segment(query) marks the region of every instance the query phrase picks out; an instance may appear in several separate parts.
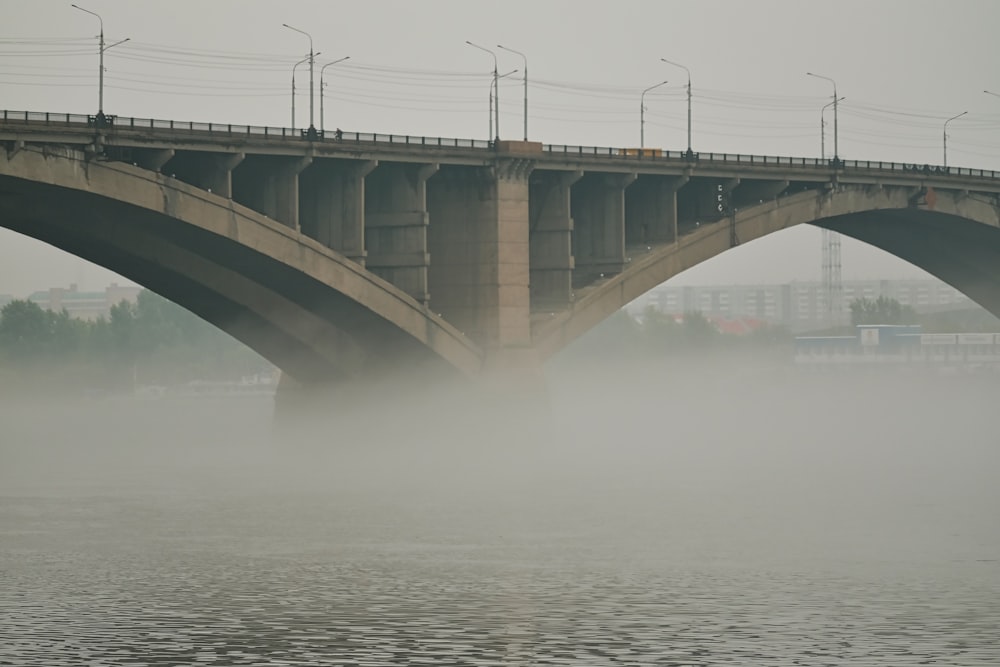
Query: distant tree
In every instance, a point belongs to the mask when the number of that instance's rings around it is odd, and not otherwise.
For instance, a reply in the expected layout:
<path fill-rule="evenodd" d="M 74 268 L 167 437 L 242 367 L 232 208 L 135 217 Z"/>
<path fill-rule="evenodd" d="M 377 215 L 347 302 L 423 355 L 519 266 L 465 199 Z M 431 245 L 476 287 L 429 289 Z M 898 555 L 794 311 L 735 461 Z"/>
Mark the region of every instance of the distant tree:
<path fill-rule="evenodd" d="M 681 326 L 675 319 L 673 315 L 667 314 L 650 305 L 644 309 L 639 327 L 643 342 L 647 351 L 658 353 L 668 353 L 672 351 L 672 346 L 676 346 L 678 331 Z"/>
<path fill-rule="evenodd" d="M 50 314 L 35 303 L 27 300 L 14 300 L 4 306 L 0 311 L 0 344 L 10 359 L 21 362 L 27 362 L 42 356 L 52 341 L 52 325 Z"/>
<path fill-rule="evenodd" d="M 683 321 L 682 332 L 683 338 L 686 343 L 696 346 L 705 346 L 710 345 L 718 339 L 720 335 L 715 326 L 699 311 L 685 312 Z"/>
<path fill-rule="evenodd" d="M 88 336 L 89 323 L 83 320 L 70 317 L 66 309 L 57 313 L 49 311 L 45 311 L 51 338 L 50 347 L 51 357 L 62 361 L 70 360 L 78 356 Z"/>
<path fill-rule="evenodd" d="M 879 295 L 878 299 L 861 298 L 853 300 L 850 305 L 852 325 L 863 325 L 886 324 L 892 325 L 905 324 L 913 324 L 917 322 L 917 313 L 911 306 L 901 304 L 898 300 Z"/>

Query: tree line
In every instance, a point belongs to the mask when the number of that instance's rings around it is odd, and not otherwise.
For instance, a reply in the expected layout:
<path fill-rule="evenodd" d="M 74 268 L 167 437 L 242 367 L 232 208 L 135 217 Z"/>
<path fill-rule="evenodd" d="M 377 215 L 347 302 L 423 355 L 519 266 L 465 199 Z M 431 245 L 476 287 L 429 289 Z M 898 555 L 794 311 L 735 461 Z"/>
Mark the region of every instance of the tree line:
<path fill-rule="evenodd" d="M 267 370 L 267 363 L 254 352 L 225 333 L 186 310 L 148 290 L 142 290 L 135 304 L 123 301 L 111 307 L 109 316 L 88 320 L 71 317 L 66 310 L 57 312 L 46 310 L 29 300 L 14 300 L 0 309 L 0 380 L 5 389 L 60 388 L 68 391 L 121 392 L 143 385 L 174 385 L 197 380 L 233 380 Z"/>
<path fill-rule="evenodd" d="M 196 380 L 232 380 L 270 370 L 268 363 L 240 342 L 181 307 L 148 290 L 141 291 L 135 304 L 124 301 L 111 307 L 109 316 L 91 320 L 74 319 L 65 311 L 46 311 L 32 301 L 14 300 L 0 309 L 0 390 L 17 391 L 31 387 L 72 391 L 123 392 L 145 385 L 173 386 Z M 794 336 L 784 327 L 767 325 L 743 335 L 723 334 L 701 312 L 689 312 L 678 318 L 649 307 L 635 318 L 623 310 L 601 323 L 560 355 L 567 362 L 584 359 L 640 359 L 653 357 L 676 358 L 727 351 L 752 351 L 755 355 L 774 354 L 778 359 L 788 356 Z M 858 324 L 922 324 L 914 309 L 888 297 L 854 299 L 850 304 L 851 324 L 836 333 L 850 334 Z M 939 316 L 927 331 L 996 330 L 996 319 L 956 322 Z"/>

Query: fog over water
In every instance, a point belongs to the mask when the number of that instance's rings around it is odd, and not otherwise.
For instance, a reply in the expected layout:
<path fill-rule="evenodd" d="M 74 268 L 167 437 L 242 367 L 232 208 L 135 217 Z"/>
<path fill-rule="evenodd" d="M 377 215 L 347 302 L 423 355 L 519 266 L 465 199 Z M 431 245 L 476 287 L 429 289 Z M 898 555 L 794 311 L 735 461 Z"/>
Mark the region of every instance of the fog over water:
<path fill-rule="evenodd" d="M 328 423 L 303 447 L 274 425 L 270 398 L 42 401 L 3 400 L 0 414 L 0 665 L 242 664 L 891 665 L 995 665 L 1000 663 L 1000 447 L 995 406 L 1000 377 L 906 372 L 807 374 L 793 368 L 693 360 L 685 364 L 663 362 L 553 366 L 547 375 L 552 417 L 544 426 L 510 416 L 499 430 L 470 415 L 454 428 L 427 432 L 436 401 L 358 411 L 349 429 Z"/>

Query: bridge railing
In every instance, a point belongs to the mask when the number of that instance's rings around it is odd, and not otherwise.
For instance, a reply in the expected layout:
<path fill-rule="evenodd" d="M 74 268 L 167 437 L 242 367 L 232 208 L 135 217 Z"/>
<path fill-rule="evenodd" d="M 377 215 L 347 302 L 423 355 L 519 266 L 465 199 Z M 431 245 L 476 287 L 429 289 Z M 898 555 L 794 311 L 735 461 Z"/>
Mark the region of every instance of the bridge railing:
<path fill-rule="evenodd" d="M 835 168 L 843 170 L 888 171 L 903 173 L 917 173 L 970 176 L 988 178 L 1000 178 L 1000 172 L 993 170 L 898 162 L 866 160 L 839 160 L 799 157 L 703 152 L 672 151 L 659 149 L 579 146 L 546 144 L 542 147 L 544 152 L 555 155 L 606 158 L 645 162 L 669 162 L 683 161 L 696 164 L 702 162 L 762 166 L 785 166 L 798 168 L 807 167 L 826 169 Z"/>
<path fill-rule="evenodd" d="M 113 116 L 97 116 L 80 114 L 2 110 L 0 114 L 3 123 L 36 126 L 79 128 L 84 127 L 101 127 L 110 132 L 129 130 L 150 130 L 169 133 L 175 136 L 248 137 L 281 140 L 296 139 L 374 145 L 389 144 L 407 146 L 438 147 L 452 149 L 493 150 L 493 142 L 485 140 L 354 132 L 309 130 L 298 128 L 244 125 Z M 995 179 L 1000 178 L 1000 172 L 993 170 L 868 160 L 827 160 L 815 158 L 705 152 L 673 151 L 658 149 L 584 146 L 545 144 L 542 153 L 554 156 L 604 158 L 634 162 L 684 162 L 694 164 L 702 163 L 803 168 L 853 170 L 870 172 L 923 173 L 931 175 L 955 175 Z"/>
<path fill-rule="evenodd" d="M 251 136 L 257 138 L 330 140 L 345 143 L 367 143 L 478 149 L 490 149 L 493 143 L 485 140 L 376 133 L 346 132 L 341 131 L 327 132 L 297 128 L 245 125 L 116 116 L 106 116 L 102 123 L 111 132 L 125 130 L 144 130 L 165 131 L 175 134 L 199 134 L 235 136 Z M 99 123 L 95 116 L 80 114 L 17 111 L 3 110 L 0 116 L 4 122 L 21 122 L 32 125 L 61 126 L 95 126 Z"/>
<path fill-rule="evenodd" d="M 93 118 L 84 114 L 40 112 L 12 111 L 4 110 L 2 113 L 2 119 L 6 122 L 16 122 L 18 121 L 35 124 L 40 123 L 50 125 L 61 125 L 88 124 L 88 118 Z"/>

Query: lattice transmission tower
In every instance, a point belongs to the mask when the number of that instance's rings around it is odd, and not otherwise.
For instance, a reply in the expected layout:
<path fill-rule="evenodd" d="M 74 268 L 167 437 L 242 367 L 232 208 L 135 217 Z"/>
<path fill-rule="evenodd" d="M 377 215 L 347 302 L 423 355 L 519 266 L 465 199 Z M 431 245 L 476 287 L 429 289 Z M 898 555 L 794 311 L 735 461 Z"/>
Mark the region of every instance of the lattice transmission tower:
<path fill-rule="evenodd" d="M 841 267 L 841 237 L 839 233 L 826 229 L 822 229 L 822 282 L 826 305 L 826 318 L 829 326 L 837 326 L 842 323 L 843 315 Z"/>

